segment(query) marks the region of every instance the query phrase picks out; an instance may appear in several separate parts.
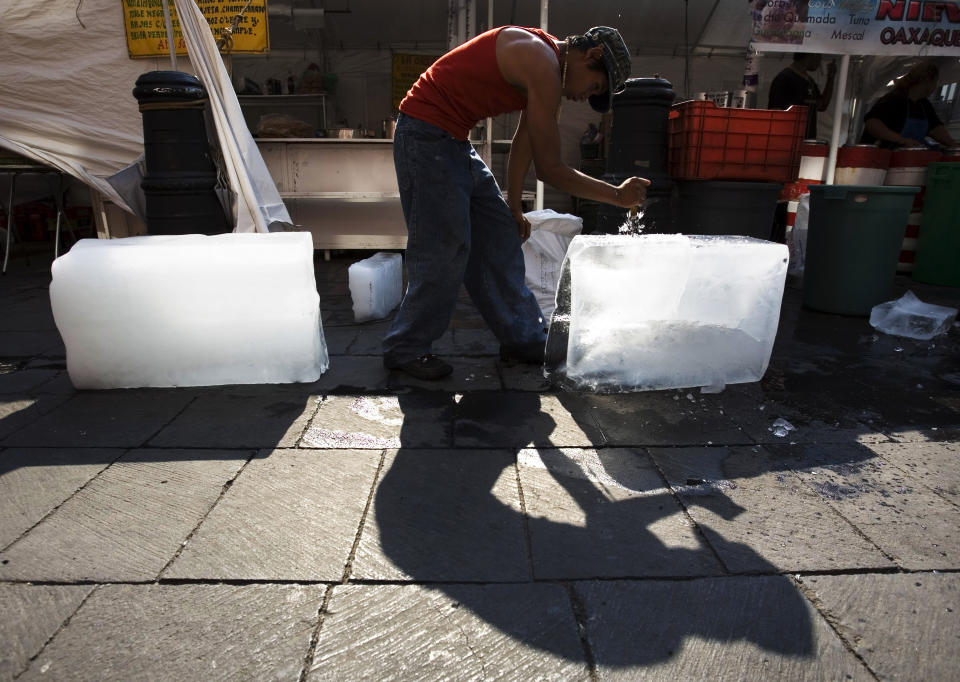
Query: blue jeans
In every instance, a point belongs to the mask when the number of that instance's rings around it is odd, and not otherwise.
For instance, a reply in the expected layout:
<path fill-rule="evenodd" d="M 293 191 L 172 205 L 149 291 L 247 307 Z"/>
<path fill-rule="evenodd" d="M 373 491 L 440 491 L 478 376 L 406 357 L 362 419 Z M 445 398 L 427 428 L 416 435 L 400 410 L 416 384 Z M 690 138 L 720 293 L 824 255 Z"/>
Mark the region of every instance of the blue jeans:
<path fill-rule="evenodd" d="M 528 346 L 545 344 L 544 321 L 538 303 L 524 282 L 525 270 L 518 227 L 493 176 L 468 141 L 458 141 L 442 129 L 409 116 L 400 115 L 394 136 L 394 158 L 402 206 L 408 230 L 406 261 L 408 287 L 384 343 L 384 363 L 391 367 L 431 352 L 431 344 L 447 330 L 462 283 L 489 327 L 504 346 Z"/>

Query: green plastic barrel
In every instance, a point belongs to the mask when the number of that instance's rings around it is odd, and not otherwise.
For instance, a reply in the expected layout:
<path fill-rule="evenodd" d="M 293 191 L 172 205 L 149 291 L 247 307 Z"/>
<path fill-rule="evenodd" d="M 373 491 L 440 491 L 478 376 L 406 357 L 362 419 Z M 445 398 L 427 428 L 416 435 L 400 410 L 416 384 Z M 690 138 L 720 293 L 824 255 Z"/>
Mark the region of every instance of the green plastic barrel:
<path fill-rule="evenodd" d="M 928 170 L 923 213 L 916 249 L 913 279 L 926 283 L 950 286 L 960 286 L 960 193 L 960 163 L 935 162 L 928 165 Z"/>
<path fill-rule="evenodd" d="M 804 269 L 804 303 L 807 307 L 826 312 L 862 316 L 869 315 L 874 305 L 891 299 L 891 290 L 914 196 L 920 187 L 837 185 L 811 185 L 806 257 Z"/>

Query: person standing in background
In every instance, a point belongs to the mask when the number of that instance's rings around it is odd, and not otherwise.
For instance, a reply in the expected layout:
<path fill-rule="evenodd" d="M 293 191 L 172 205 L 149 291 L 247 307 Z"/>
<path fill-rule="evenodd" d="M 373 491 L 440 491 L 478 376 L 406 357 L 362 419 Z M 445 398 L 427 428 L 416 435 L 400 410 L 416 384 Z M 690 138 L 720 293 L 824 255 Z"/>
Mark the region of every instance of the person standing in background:
<path fill-rule="evenodd" d="M 923 61 L 916 64 L 905 74 L 896 79 L 892 90 L 880 98 L 865 115 L 865 127 L 860 143 L 869 144 L 879 143 L 882 148 L 913 147 L 926 147 L 925 138 L 929 137 L 945 146 L 956 146 L 955 142 L 933 108 L 928 98 L 936 90 L 939 79 L 939 69 L 933 62 Z"/>
<path fill-rule="evenodd" d="M 793 105 L 802 105 L 808 107 L 807 123 L 805 139 L 817 139 L 817 112 L 826 110 L 831 100 L 837 66 L 834 59 L 827 67 L 827 78 L 822 92 L 809 72 L 819 69 L 823 57 L 816 53 L 795 53 L 793 62 L 779 73 L 771 83 L 768 100 L 768 109 L 786 109 Z"/>

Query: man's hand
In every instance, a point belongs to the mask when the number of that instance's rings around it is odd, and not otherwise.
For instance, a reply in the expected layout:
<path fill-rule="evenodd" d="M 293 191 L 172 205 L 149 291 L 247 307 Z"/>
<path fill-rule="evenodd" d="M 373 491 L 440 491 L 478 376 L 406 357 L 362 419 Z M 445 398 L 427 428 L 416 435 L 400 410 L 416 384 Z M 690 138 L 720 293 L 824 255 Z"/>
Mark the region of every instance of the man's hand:
<path fill-rule="evenodd" d="M 642 205 L 646 198 L 646 189 L 650 184 L 650 180 L 640 177 L 631 177 L 626 180 L 616 188 L 616 195 L 614 205 L 625 208 L 630 208 Z"/>
<path fill-rule="evenodd" d="M 521 242 L 525 241 L 530 237 L 531 231 L 531 224 L 524 214 L 522 209 L 517 209 L 511 208 L 511 212 L 518 225 L 518 229 Z"/>

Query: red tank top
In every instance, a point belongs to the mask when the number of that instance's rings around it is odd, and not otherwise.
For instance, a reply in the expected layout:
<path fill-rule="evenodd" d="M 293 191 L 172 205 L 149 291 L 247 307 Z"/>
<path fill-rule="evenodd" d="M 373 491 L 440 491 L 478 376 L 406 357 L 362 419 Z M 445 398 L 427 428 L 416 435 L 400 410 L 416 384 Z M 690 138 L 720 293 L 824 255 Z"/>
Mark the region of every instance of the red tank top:
<path fill-rule="evenodd" d="M 499 32 L 507 27 L 499 27 L 485 32 L 462 44 L 441 57 L 423 73 L 410 89 L 400 105 L 401 112 L 444 129 L 457 139 L 466 140 L 470 131 L 481 119 L 523 109 L 526 103 L 526 97 L 506 81 L 500 71 L 496 56 L 496 42 Z M 523 28 L 546 42 L 556 52 L 559 65 L 560 54 L 552 36 L 539 29 Z"/>

